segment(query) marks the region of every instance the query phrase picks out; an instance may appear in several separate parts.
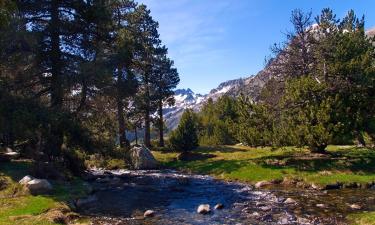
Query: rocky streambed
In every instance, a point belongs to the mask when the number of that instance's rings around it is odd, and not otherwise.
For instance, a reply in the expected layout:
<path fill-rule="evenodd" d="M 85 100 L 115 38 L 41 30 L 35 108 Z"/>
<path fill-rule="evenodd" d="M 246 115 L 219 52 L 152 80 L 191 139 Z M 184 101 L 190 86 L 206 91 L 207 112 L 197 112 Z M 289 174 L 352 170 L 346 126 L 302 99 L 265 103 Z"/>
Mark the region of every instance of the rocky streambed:
<path fill-rule="evenodd" d="M 78 211 L 82 214 L 92 217 L 95 224 L 157 224 L 161 225 L 174 224 L 297 224 L 348 224 L 345 218 L 348 213 L 364 210 L 375 210 L 375 191 L 358 189 L 324 191 L 306 190 L 288 190 L 275 187 L 267 190 L 254 188 L 246 184 L 216 180 L 209 176 L 189 175 L 170 170 L 154 171 L 133 171 L 119 170 L 115 171 L 93 170 L 90 182 L 93 188 L 93 194 L 86 199 L 80 200 Z M 197 214 L 197 209 L 202 204 L 210 204 L 210 212 L 206 214 Z M 223 209 L 213 209 L 216 204 L 221 204 Z"/>

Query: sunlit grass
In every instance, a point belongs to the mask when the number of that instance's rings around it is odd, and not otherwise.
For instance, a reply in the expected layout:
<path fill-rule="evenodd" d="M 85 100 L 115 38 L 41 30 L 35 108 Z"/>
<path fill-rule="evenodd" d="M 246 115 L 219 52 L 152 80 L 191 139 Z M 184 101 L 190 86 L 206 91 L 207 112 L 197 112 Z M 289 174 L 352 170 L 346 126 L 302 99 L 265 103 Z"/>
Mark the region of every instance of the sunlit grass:
<path fill-rule="evenodd" d="M 218 147 L 199 147 L 195 152 L 214 155 L 214 157 L 193 161 L 178 161 L 176 158 L 178 153 L 168 152 L 154 152 L 156 158 L 166 166 L 172 168 L 180 169 L 197 173 L 209 174 L 219 178 L 231 180 L 239 180 L 247 182 L 255 182 L 265 180 L 283 179 L 285 177 L 292 177 L 301 179 L 308 183 L 314 183 L 323 185 L 332 183 L 341 182 L 347 183 L 352 182 L 365 183 L 375 181 L 375 151 L 371 149 L 350 147 L 331 146 L 327 147 L 330 153 L 328 156 L 318 156 L 311 154 L 307 149 L 301 148 L 288 147 L 275 149 L 267 147 L 265 148 L 253 148 L 241 146 L 220 146 Z"/>

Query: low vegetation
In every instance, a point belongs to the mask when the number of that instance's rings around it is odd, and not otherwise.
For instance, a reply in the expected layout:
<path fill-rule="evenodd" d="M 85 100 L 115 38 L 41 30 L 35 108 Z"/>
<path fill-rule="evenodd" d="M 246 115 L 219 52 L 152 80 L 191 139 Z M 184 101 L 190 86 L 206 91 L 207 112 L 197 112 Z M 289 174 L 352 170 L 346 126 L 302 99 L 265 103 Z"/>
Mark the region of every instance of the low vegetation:
<path fill-rule="evenodd" d="M 194 153 L 202 154 L 197 160 L 183 161 L 177 160 L 178 153 L 154 151 L 155 156 L 167 167 L 198 173 L 209 174 L 221 179 L 232 180 L 236 180 L 253 183 L 264 180 L 281 180 L 285 178 L 291 178 L 303 181 L 309 184 L 325 185 L 330 184 L 334 184 L 338 182 L 349 183 L 357 182 L 363 184 L 375 181 L 375 169 L 373 166 L 375 162 L 375 151 L 367 148 L 359 148 L 351 146 L 328 146 L 328 154 L 310 153 L 307 148 L 286 147 L 282 148 L 275 148 L 269 147 L 259 148 L 255 148 L 240 146 L 220 146 L 216 147 L 199 147 Z"/>

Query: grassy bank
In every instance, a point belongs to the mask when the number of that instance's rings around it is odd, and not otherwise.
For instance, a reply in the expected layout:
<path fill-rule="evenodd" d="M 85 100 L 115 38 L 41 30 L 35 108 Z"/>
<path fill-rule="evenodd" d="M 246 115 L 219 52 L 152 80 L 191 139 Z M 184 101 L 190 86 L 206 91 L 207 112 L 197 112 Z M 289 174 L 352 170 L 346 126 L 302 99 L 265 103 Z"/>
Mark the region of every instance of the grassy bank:
<path fill-rule="evenodd" d="M 78 215 L 72 212 L 71 211 L 67 204 L 70 200 L 78 198 L 86 194 L 87 188 L 80 179 L 76 178 L 69 182 L 63 181 L 58 182 L 51 181 L 54 188 L 53 192 L 48 195 L 33 196 L 24 191 L 22 187 L 18 184 L 18 180 L 24 176 L 30 174 L 31 162 L 9 162 L 5 163 L 0 163 L 0 178 L 3 184 L 0 190 L 0 225 L 17 224 L 39 224 L 43 225 L 56 224 L 61 224 L 64 219 L 68 218 L 79 223 L 84 222 L 84 220 L 78 219 Z"/>
<path fill-rule="evenodd" d="M 286 177 L 302 180 L 308 183 L 313 183 L 319 185 L 324 185 L 338 182 L 349 183 L 355 182 L 364 184 L 375 181 L 375 150 L 364 148 L 359 148 L 347 146 L 328 146 L 328 154 L 324 155 L 310 153 L 307 149 L 290 147 L 280 148 L 276 149 L 267 147 L 265 148 L 253 148 L 241 146 L 220 146 L 218 147 L 201 147 L 194 151 L 200 155 L 197 160 L 183 161 L 176 160 L 178 153 L 154 151 L 154 153 L 157 159 L 161 161 L 163 165 L 172 168 L 180 169 L 196 173 L 209 174 L 221 179 L 232 180 L 238 180 L 253 183 L 264 180 L 269 180 L 282 179 Z"/>

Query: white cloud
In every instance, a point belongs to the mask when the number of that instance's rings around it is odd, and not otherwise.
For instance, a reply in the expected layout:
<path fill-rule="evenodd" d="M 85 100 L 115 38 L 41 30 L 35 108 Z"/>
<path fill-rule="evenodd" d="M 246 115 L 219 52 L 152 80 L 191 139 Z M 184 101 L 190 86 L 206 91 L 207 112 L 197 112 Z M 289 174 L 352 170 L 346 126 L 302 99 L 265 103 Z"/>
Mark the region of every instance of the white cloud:
<path fill-rule="evenodd" d="M 230 8 L 230 2 L 226 0 L 220 2 L 211 0 L 207 1 L 189 0 L 143 0 L 141 2 L 147 5 L 151 10 L 152 16 L 159 22 L 160 26 L 159 31 L 163 42 L 170 50 L 170 56 L 175 60 L 176 64 L 182 64 L 182 62 L 201 62 L 205 60 L 208 55 L 217 53 L 215 46 L 222 38 L 226 31 L 224 27 L 217 23 L 218 18 L 222 17 L 222 12 L 229 8 Z"/>

